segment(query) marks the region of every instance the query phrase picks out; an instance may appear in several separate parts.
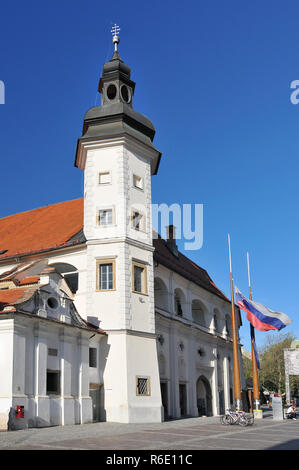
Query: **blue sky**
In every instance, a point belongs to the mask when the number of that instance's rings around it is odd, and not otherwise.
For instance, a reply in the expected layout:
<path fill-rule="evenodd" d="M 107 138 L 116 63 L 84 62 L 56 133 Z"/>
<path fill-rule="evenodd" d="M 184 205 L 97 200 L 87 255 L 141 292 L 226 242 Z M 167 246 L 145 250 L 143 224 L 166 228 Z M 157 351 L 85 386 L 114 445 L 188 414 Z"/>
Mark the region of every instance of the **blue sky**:
<path fill-rule="evenodd" d="M 134 108 L 149 117 L 156 127 L 155 145 L 163 154 L 158 175 L 153 177 L 152 195 L 154 203 L 204 204 L 204 243 L 202 249 L 185 253 L 206 270 L 226 295 L 230 295 L 227 234 L 231 236 L 234 281 L 246 296 L 247 290 L 246 250 L 250 252 L 253 299 L 288 314 L 294 322 L 283 331 L 292 332 L 299 338 L 299 322 L 297 305 L 299 250 L 298 180 L 299 106 L 290 102 L 290 82 L 299 79 L 299 66 L 297 46 L 299 42 L 298 18 L 299 6 L 297 1 L 216 0 L 202 1 L 126 1 L 102 2 L 90 0 L 84 1 L 5 2 L 1 9 L 0 48 L 0 78 L 6 86 L 6 103 L 0 106 L 0 154 L 1 160 L 0 217 L 49 204 L 82 196 L 83 173 L 73 165 L 77 138 L 81 135 L 83 116 L 87 109 L 100 102 L 97 86 L 103 63 L 110 59 L 113 51 L 110 30 L 114 21 L 121 26 L 120 55 L 132 69 L 132 79 L 137 83 L 134 98 Z M 244 314 L 241 338 L 245 347 L 249 348 L 249 325 Z M 263 343 L 266 333 L 256 333 L 258 347 Z"/>

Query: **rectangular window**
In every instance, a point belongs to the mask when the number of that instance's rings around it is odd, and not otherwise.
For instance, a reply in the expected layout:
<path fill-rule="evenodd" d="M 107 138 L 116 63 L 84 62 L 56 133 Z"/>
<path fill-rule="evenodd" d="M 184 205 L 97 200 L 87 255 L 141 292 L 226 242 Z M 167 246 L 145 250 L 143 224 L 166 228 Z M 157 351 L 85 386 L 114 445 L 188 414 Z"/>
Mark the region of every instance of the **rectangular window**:
<path fill-rule="evenodd" d="M 89 367 L 97 368 L 97 348 L 95 348 L 91 347 L 90 349 L 89 347 Z"/>
<path fill-rule="evenodd" d="M 133 185 L 134 187 L 142 190 L 143 188 L 143 179 L 141 177 L 134 174 L 133 177 Z"/>
<path fill-rule="evenodd" d="M 149 378 L 145 377 L 137 377 L 136 380 L 136 395 L 139 396 L 149 396 L 150 394 L 150 385 Z"/>
<path fill-rule="evenodd" d="M 106 290 L 113 289 L 113 267 L 112 263 L 108 263 L 110 264 L 101 264 L 100 267 L 100 289 L 102 290 Z"/>
<path fill-rule="evenodd" d="M 102 172 L 100 173 L 99 174 L 99 184 L 110 184 L 111 182 L 111 177 L 110 172 Z"/>
<path fill-rule="evenodd" d="M 133 291 L 137 293 L 147 294 L 147 271 L 146 266 L 139 263 L 133 262 L 132 270 L 133 280 Z"/>
<path fill-rule="evenodd" d="M 133 211 L 132 214 L 132 227 L 136 230 L 144 230 L 144 215 L 137 211 Z"/>
<path fill-rule="evenodd" d="M 58 354 L 58 350 L 53 348 L 48 348 L 48 355 L 51 356 L 57 356 Z"/>
<path fill-rule="evenodd" d="M 99 225 L 103 226 L 112 225 L 113 221 L 113 213 L 112 209 L 104 209 L 99 211 Z"/>
<path fill-rule="evenodd" d="M 109 290 L 114 290 L 115 288 L 115 265 L 114 260 L 98 260 L 97 263 L 97 276 L 98 280 L 97 284 L 98 286 L 98 290 L 104 291 Z"/>
<path fill-rule="evenodd" d="M 60 371 L 53 371 L 47 370 L 47 374 L 46 385 L 47 395 L 55 394 L 56 395 L 60 395 Z"/>

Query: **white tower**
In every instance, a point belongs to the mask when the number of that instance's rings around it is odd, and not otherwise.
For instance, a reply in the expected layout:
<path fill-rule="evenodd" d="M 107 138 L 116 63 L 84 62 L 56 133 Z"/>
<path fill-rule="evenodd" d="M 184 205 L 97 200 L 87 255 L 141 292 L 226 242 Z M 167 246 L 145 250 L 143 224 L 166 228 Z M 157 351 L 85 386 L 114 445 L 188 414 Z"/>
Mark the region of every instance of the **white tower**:
<path fill-rule="evenodd" d="M 132 105 L 135 83 L 130 80 L 131 69 L 121 60 L 117 48 L 119 42 L 117 26 L 112 29 L 115 50 L 111 60 L 104 64 L 99 86 L 101 94 L 101 106 L 91 108 L 85 115 L 82 137 L 78 141 L 75 165 L 84 170 L 85 183 L 84 204 L 84 233 L 87 240 L 87 296 L 86 315 L 98 317 L 101 326 L 108 334 L 106 353 L 103 364 L 104 376 L 104 405 L 107 420 L 121 422 L 159 422 L 162 418 L 162 409 L 155 332 L 152 229 L 151 214 L 151 175 L 156 174 L 161 154 L 151 143 L 156 132 L 150 120 L 135 111 Z"/>

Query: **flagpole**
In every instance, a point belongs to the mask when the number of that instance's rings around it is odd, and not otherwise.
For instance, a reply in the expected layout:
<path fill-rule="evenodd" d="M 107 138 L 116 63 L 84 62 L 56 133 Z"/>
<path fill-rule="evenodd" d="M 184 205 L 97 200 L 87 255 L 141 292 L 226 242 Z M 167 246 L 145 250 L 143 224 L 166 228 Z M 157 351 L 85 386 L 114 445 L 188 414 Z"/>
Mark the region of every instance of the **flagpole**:
<path fill-rule="evenodd" d="M 250 323 L 251 346 L 252 366 L 253 389 L 254 410 L 252 411 L 256 411 L 260 410 L 259 388 L 258 371 L 257 363 L 254 351 L 253 342 L 254 340 L 255 342 L 255 330 L 252 324 Z M 250 271 L 249 254 L 247 251 L 247 264 L 248 274 L 249 296 L 249 300 L 252 300 L 252 293 L 251 286 Z"/>
<path fill-rule="evenodd" d="M 233 351 L 233 359 L 234 381 L 234 394 L 236 406 L 236 410 L 241 412 L 241 387 L 240 378 L 239 359 L 238 342 L 236 322 L 235 314 L 234 299 L 233 281 L 232 270 L 231 255 L 230 240 L 230 236 L 228 233 L 229 260 L 230 272 L 231 299 L 232 326 Z"/>

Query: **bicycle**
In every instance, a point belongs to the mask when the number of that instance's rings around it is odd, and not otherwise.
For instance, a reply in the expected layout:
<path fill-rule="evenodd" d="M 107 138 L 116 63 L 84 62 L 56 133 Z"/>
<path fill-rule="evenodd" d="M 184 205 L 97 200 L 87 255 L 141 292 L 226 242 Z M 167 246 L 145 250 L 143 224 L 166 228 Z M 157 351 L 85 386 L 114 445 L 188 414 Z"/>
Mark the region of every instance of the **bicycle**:
<path fill-rule="evenodd" d="M 244 411 L 239 412 L 231 409 L 228 409 L 226 414 L 220 417 L 220 420 L 221 424 L 226 425 L 230 425 L 239 424 L 239 425 L 244 427 L 253 424 L 253 417 L 248 418 L 245 413 Z"/>

